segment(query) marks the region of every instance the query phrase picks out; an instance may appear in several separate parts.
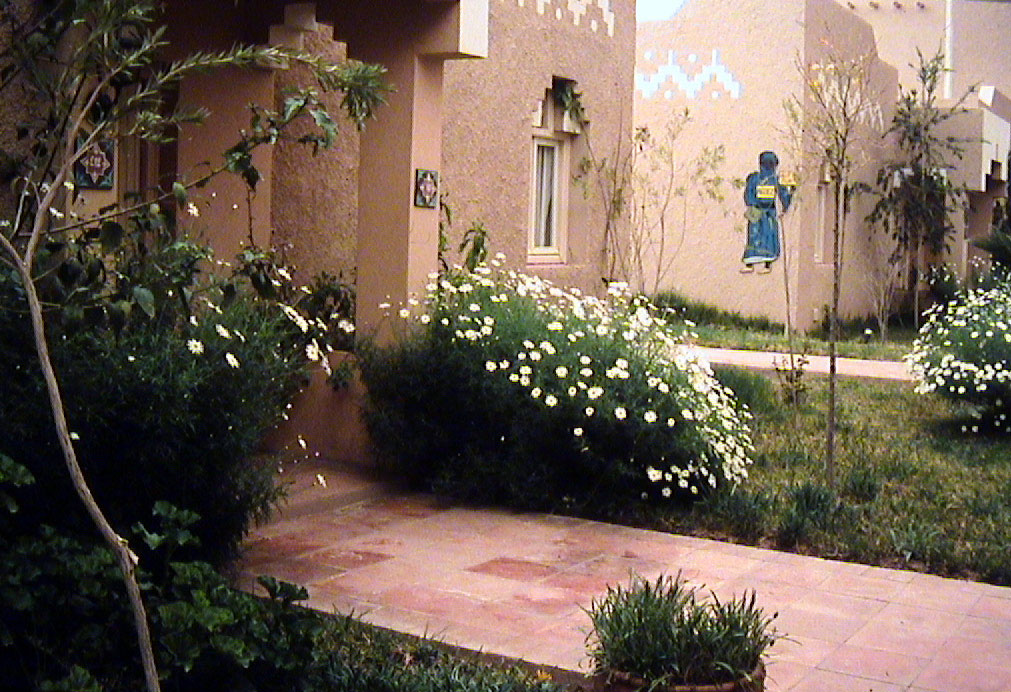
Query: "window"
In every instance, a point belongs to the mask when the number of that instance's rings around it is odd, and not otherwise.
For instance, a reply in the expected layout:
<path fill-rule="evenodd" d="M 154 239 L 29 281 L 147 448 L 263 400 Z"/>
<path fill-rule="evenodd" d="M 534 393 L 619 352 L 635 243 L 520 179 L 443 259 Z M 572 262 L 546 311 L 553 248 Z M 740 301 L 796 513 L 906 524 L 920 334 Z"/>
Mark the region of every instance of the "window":
<path fill-rule="evenodd" d="M 557 250 L 558 184 L 558 172 L 557 168 L 559 143 L 555 141 L 537 138 L 534 147 L 534 172 L 532 240 L 531 251 Z"/>
<path fill-rule="evenodd" d="M 530 163 L 530 218 L 527 260 L 529 264 L 557 264 L 566 262 L 569 173 L 571 141 L 580 131 L 566 114 L 557 97 L 554 88 L 546 90 L 543 100 L 538 102 L 533 114 L 533 132 Z"/>

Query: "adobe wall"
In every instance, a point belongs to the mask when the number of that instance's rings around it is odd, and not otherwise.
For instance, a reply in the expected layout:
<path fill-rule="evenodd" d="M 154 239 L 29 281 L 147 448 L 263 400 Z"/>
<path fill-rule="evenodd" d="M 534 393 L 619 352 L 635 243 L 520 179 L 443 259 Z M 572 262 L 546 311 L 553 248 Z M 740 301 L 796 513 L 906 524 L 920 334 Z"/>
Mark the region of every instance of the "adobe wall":
<path fill-rule="evenodd" d="M 850 181 L 873 185 L 880 167 L 894 156 L 891 141 L 883 139 L 883 134 L 890 124 L 897 99 L 898 71 L 878 57 L 875 35 L 870 25 L 830 0 L 806 0 L 805 41 L 805 58 L 809 64 L 825 64 L 857 56 L 872 56 L 864 99 L 869 104 L 852 139 L 851 157 L 854 163 Z M 799 265 L 797 317 L 800 324 L 813 324 L 822 318 L 826 306 L 831 304 L 833 276 L 833 223 L 832 184 L 820 183 L 820 157 L 806 144 L 807 164 L 800 195 L 801 261 Z M 854 196 L 845 224 L 839 314 L 843 318 L 869 315 L 872 311 L 872 297 L 885 269 L 892 246 L 880 231 L 874 231 L 865 220 L 875 204 L 874 195 L 865 193 Z"/>
<path fill-rule="evenodd" d="M 445 66 L 442 180 L 454 216 L 450 242 L 455 250 L 465 229 L 478 219 L 489 229 L 492 252 L 505 252 L 510 265 L 583 290 L 599 290 L 603 273 L 601 255 L 604 215 L 598 198 L 584 195 L 581 185 L 571 179 L 590 142 L 597 156 L 608 156 L 621 133 L 629 134 L 631 126 L 634 25 L 634 3 L 630 0 L 490 0 L 489 56 L 482 60 L 449 61 Z M 552 76 L 576 80 L 590 125 L 573 139 L 569 175 L 568 249 L 565 264 L 527 266 L 526 262 L 531 202 L 532 113 L 552 84 Z"/>
<path fill-rule="evenodd" d="M 284 248 L 286 259 L 297 268 L 296 280 L 305 281 L 324 270 L 331 273 L 343 272 L 348 279 L 355 267 L 357 216 L 359 134 L 355 126 L 343 114 L 339 92 L 320 95 L 328 110 L 338 123 L 338 138 L 334 145 L 313 155 L 311 147 L 284 140 L 274 147 L 271 210 L 272 245 Z M 334 62 L 342 62 L 346 56 L 346 46 L 333 40 L 331 27 L 320 25 L 320 31 L 304 34 L 304 49 Z M 293 66 L 277 75 L 275 108 L 282 108 L 285 91 L 294 87 L 316 86 L 309 69 L 303 66 Z M 304 122 L 289 131 L 295 139 L 310 129 Z"/>
<path fill-rule="evenodd" d="M 677 142 L 676 151 L 689 162 L 703 147 L 724 146 L 724 200 L 703 199 L 690 187 L 687 196 L 677 199 L 666 220 L 675 251 L 664 287 L 721 308 L 786 321 L 784 258 L 789 272 L 793 325 L 807 329 L 820 319 L 823 307 L 832 300 L 831 209 L 826 209 L 818 162 L 809 143 L 800 140 L 782 104 L 791 96 L 804 94 L 798 62 L 824 62 L 832 51 L 846 57 L 876 50 L 872 28 L 830 0 L 795 0 L 773 3 L 756 0 L 685 0 L 674 3 L 670 17 L 644 15 L 638 27 L 636 82 L 636 123 L 657 132 L 672 115 L 687 108 L 692 119 Z M 767 148 L 778 153 L 780 175 L 794 174 L 801 182 L 789 212 L 783 218 L 784 252 L 769 273 L 742 273 L 741 258 L 746 242 L 742 180 L 758 167 L 758 155 Z M 859 281 L 868 274 L 866 259 L 871 252 L 863 219 L 870 208 L 870 200 L 857 200 L 850 215 L 845 252 L 841 312 L 845 315 L 865 314 L 869 309 L 867 292 Z M 890 118 L 897 80 L 895 70 L 877 61 L 871 91 L 880 104 L 860 142 L 858 178 L 871 183 L 883 156 L 879 133 Z M 690 175 L 682 171 L 677 184 L 690 184 Z"/>
<path fill-rule="evenodd" d="M 973 86 L 983 84 L 995 86 L 1006 95 L 1011 94 L 1011 3 L 988 0 L 956 0 L 954 5 L 953 96 L 957 97 Z"/>
<path fill-rule="evenodd" d="M 746 242 L 745 205 L 742 196 L 743 179 L 758 168 L 759 153 L 768 149 L 778 153 L 780 173 L 799 170 L 800 161 L 790 141 L 788 120 L 783 109 L 783 101 L 800 87 L 795 61 L 803 47 L 803 2 L 789 1 L 771 3 L 763 0 L 681 0 L 668 5 L 667 13 L 640 15 L 636 48 L 635 126 L 647 126 L 654 135 L 661 133 L 666 123 L 687 109 L 691 119 L 676 141 L 675 149 L 683 166 L 705 147 L 724 147 L 725 162 L 718 172 L 725 180 L 722 202 L 698 197 L 699 186 L 691 186 L 689 170 L 678 171 L 675 186 L 689 186 L 685 196 L 674 198 L 665 220 L 668 231 L 667 256 L 658 260 L 669 264 L 669 271 L 661 286 L 699 300 L 748 315 L 764 315 L 781 322 L 785 317 L 783 261 L 776 262 L 768 274 L 741 274 L 741 260 Z M 790 265 L 797 267 L 796 249 L 789 238 L 796 233 L 793 211 L 786 224 Z"/>

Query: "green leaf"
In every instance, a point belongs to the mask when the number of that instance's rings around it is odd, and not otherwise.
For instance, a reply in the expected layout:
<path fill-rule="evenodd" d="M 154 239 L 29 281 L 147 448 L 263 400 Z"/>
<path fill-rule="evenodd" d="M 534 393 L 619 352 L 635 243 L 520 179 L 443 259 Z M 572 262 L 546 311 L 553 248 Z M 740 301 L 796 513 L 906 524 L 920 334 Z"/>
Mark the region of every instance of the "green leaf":
<path fill-rule="evenodd" d="M 123 226 L 114 221 L 107 221 L 102 224 L 100 231 L 100 240 L 103 252 L 108 254 L 116 250 L 121 245 L 125 232 Z"/>
<path fill-rule="evenodd" d="M 133 288 L 133 297 L 135 302 L 149 318 L 155 317 L 155 301 L 153 293 L 149 289 L 139 286 Z"/>
<path fill-rule="evenodd" d="M 172 187 L 174 195 L 180 207 L 184 207 L 188 200 L 188 192 L 185 186 L 178 182 L 174 182 Z"/>

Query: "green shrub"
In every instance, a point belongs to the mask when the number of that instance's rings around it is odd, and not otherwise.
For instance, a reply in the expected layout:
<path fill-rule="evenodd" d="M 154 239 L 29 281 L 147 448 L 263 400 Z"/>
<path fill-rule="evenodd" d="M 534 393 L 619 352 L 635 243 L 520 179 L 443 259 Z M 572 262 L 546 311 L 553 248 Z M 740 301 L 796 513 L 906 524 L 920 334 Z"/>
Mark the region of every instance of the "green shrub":
<path fill-rule="evenodd" d="M 249 460 L 266 431 L 279 421 L 303 376 L 305 357 L 293 334 L 299 331 L 277 307 L 240 293 L 215 311 L 206 306 L 189 321 L 182 316 L 138 319 L 118 333 L 108 330 L 65 331 L 51 340 L 51 351 L 80 463 L 98 501 L 116 527 L 123 531 L 148 516 L 155 501 L 165 500 L 200 514 L 201 555 L 217 563 L 232 556 L 250 521 L 264 514 L 276 498 L 272 465 Z M 40 483 L 19 491 L 22 521 L 90 532 L 92 528 L 70 483 L 56 436 L 27 318 L 18 311 L 19 301 L 0 287 L 0 340 L 5 349 L 0 386 L 0 451 L 27 467 Z"/>
<path fill-rule="evenodd" d="M 655 583 L 634 578 L 629 586 L 609 587 L 606 595 L 592 603 L 589 613 L 593 627 L 591 638 L 591 655 L 598 673 L 622 672 L 642 679 L 648 684 L 719 684 L 735 680 L 754 672 L 767 648 L 775 642 L 776 634 L 771 624 L 775 616 L 769 617 L 756 605 L 754 593 L 721 603 L 713 594 L 708 602 L 698 599 L 694 590 L 686 586 L 679 577 L 660 576 Z"/>
<path fill-rule="evenodd" d="M 744 413 L 708 369 L 679 347 L 666 324 L 653 318 L 642 299 L 632 299 L 623 289 L 614 289 L 607 301 L 563 291 L 539 279 L 480 267 L 473 273 L 456 273 L 431 286 L 427 304 L 431 311 L 412 318 L 405 307 L 398 329 L 402 336 L 392 347 L 362 349 L 362 372 L 371 400 L 368 420 L 373 440 L 405 480 L 471 500 L 529 507 L 602 509 L 650 498 L 661 501 L 694 497 L 710 487 L 736 484 L 746 476 L 751 445 Z"/>
<path fill-rule="evenodd" d="M 833 491 L 825 486 L 810 482 L 805 482 L 790 489 L 788 507 L 781 519 L 778 535 L 778 541 L 784 548 L 808 541 L 813 530 L 825 530 L 832 526 L 841 508 L 841 504 Z"/>
<path fill-rule="evenodd" d="M 863 466 L 848 471 L 843 481 L 843 492 L 850 497 L 859 502 L 871 502 L 876 498 L 881 488 L 881 484 L 876 471 L 871 467 Z"/>
<path fill-rule="evenodd" d="M 713 372 L 718 381 L 732 392 L 739 402 L 744 404 L 756 415 L 772 413 L 780 408 L 779 401 L 773 386 L 769 379 L 761 374 L 745 368 L 725 365 L 713 365 Z"/>
<path fill-rule="evenodd" d="M 666 291 L 658 294 L 652 298 L 653 305 L 662 310 L 671 311 L 681 319 L 698 324 L 715 325 L 775 333 L 782 333 L 784 329 L 783 325 L 770 320 L 764 317 L 745 316 L 735 311 L 724 310 L 700 301 L 692 300 L 672 291 Z"/>
<path fill-rule="evenodd" d="M 405 639 L 342 616 L 329 616 L 297 606 L 306 596 L 305 589 L 264 577 L 259 580 L 268 597 L 260 598 L 235 590 L 209 563 L 178 559 L 196 539 L 192 531 L 198 519 L 193 513 L 158 502 L 152 520 L 133 528 L 131 543 L 140 554 L 139 580 L 147 607 L 163 690 L 255 690 L 259 692 L 413 692 L 425 690 L 444 692 L 554 692 L 554 686 L 519 673 L 452 658 L 426 642 Z M 0 669 L 4 670 L 3 688 L 54 690 L 69 692 L 129 692 L 143 687 L 131 612 L 122 593 L 123 586 L 114 556 L 96 537 L 74 538 L 47 526 L 26 531 L 14 524 L 10 512 L 0 510 Z M 0 491 L 30 482 L 25 469 L 0 457 Z"/>
<path fill-rule="evenodd" d="M 737 536 L 753 542 L 763 536 L 774 506 L 774 499 L 767 493 L 760 490 L 754 491 L 741 487 L 725 491 L 717 491 L 708 496 L 702 509 L 725 524 Z"/>
<path fill-rule="evenodd" d="M 916 390 L 921 393 L 935 392 L 951 400 L 967 404 L 988 416 L 990 425 L 979 426 L 985 429 L 995 426 L 1006 432 L 1011 430 L 1011 371 L 1007 368 L 1011 355 L 1011 283 L 1005 280 L 994 288 L 973 290 L 956 300 L 928 310 L 926 320 L 907 360 L 918 383 Z"/>

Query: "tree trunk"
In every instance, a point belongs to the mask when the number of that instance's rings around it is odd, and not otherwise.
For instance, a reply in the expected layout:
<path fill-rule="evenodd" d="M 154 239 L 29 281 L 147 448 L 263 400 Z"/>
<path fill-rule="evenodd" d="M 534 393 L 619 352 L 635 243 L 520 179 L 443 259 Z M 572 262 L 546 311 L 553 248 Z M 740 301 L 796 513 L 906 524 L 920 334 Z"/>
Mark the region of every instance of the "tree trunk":
<path fill-rule="evenodd" d="M 133 616 L 148 692 L 160 692 L 160 684 L 154 656 L 146 612 L 139 585 L 136 578 L 137 557 L 130 549 L 127 541 L 116 533 L 107 520 L 94 498 L 79 465 L 68 427 L 60 389 L 50 357 L 40 301 L 31 276 L 30 261 L 16 260 L 28 301 L 37 353 L 46 384 L 57 434 L 67 468 L 75 489 L 102 538 L 115 555 L 123 578 Z"/>
<path fill-rule="evenodd" d="M 835 488 L 835 443 L 836 421 L 836 381 L 837 377 L 836 346 L 838 338 L 838 317 L 841 281 L 841 243 L 845 212 L 844 181 L 835 180 L 834 193 L 836 202 L 833 232 L 833 276 L 832 299 L 829 317 L 829 384 L 826 435 L 826 454 L 825 458 L 826 478 L 829 487 Z"/>

